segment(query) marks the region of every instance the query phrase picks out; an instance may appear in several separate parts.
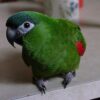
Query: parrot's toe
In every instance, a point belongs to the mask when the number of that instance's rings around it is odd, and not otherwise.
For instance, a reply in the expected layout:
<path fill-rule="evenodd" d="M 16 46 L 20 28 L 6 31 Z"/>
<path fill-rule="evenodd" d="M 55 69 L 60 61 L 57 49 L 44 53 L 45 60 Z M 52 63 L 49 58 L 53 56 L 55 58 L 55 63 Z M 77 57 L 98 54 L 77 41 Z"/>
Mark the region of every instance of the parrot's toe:
<path fill-rule="evenodd" d="M 46 87 L 43 80 L 41 79 L 42 80 L 38 80 L 37 79 L 36 84 L 38 88 L 42 94 L 45 94 L 46 88 Z"/>
<path fill-rule="evenodd" d="M 65 74 L 63 78 L 64 78 L 64 81 L 62 83 L 65 89 L 66 87 L 76 75 L 76 74 L 75 70 L 74 72 L 70 72 L 66 74 Z"/>

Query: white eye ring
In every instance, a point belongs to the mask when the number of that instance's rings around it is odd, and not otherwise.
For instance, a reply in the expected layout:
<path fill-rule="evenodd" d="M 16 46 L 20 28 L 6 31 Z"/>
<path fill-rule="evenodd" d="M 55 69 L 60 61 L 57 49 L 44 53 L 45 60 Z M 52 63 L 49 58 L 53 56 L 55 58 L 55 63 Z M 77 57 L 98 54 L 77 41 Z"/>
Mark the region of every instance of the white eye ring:
<path fill-rule="evenodd" d="M 18 27 L 18 31 L 22 34 L 24 34 L 28 33 L 31 29 L 35 27 L 35 24 L 32 23 L 28 21 L 25 21 L 23 24 Z"/>

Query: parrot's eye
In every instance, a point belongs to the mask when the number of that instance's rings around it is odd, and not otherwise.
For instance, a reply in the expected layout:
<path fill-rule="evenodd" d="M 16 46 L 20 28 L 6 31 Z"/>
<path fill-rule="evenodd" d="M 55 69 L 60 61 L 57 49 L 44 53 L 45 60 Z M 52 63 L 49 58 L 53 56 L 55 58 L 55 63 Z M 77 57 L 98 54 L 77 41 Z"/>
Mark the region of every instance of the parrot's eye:
<path fill-rule="evenodd" d="M 35 27 L 35 24 L 32 23 L 28 21 L 25 22 L 21 25 L 19 26 L 17 30 L 23 35 L 24 34 L 28 33 L 31 29 Z"/>
<path fill-rule="evenodd" d="M 24 26 L 25 28 L 29 28 L 30 27 L 30 23 L 26 22 L 25 21 Z"/>

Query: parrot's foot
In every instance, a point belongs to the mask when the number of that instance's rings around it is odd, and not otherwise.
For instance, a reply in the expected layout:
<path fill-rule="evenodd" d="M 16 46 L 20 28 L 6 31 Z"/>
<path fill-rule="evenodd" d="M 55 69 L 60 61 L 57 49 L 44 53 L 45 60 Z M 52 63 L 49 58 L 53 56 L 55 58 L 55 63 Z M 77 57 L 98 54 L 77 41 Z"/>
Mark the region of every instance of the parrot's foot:
<path fill-rule="evenodd" d="M 75 72 L 70 72 L 66 74 L 65 74 L 63 78 L 64 78 L 64 81 L 62 83 L 65 89 L 67 85 L 71 82 L 72 78 L 74 78 L 76 76 L 76 72 L 74 71 Z"/>
<path fill-rule="evenodd" d="M 44 83 L 44 81 L 45 80 L 42 79 L 38 80 L 35 82 L 38 88 L 42 94 L 45 94 L 46 87 Z"/>

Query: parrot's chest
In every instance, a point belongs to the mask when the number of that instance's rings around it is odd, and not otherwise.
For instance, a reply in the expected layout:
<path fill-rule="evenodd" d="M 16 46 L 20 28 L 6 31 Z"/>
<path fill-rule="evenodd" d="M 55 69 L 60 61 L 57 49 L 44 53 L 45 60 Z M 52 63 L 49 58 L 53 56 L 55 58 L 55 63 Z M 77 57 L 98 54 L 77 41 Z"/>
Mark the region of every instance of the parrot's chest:
<path fill-rule="evenodd" d="M 38 43 L 42 45 L 33 45 L 30 43 L 25 43 L 24 47 L 23 48 L 24 50 L 22 51 L 26 51 L 25 54 L 27 54 L 26 57 L 28 61 L 28 62 L 32 67 L 33 74 L 38 77 L 49 77 L 53 75 L 60 74 L 58 73 L 63 73 L 68 71 L 73 70 L 78 66 L 80 57 L 79 56 L 75 47 L 69 42 L 69 44 L 64 44 L 60 42 L 57 44 L 58 43 L 53 43 L 49 42 L 45 44 L 44 45 L 40 43 Z"/>

